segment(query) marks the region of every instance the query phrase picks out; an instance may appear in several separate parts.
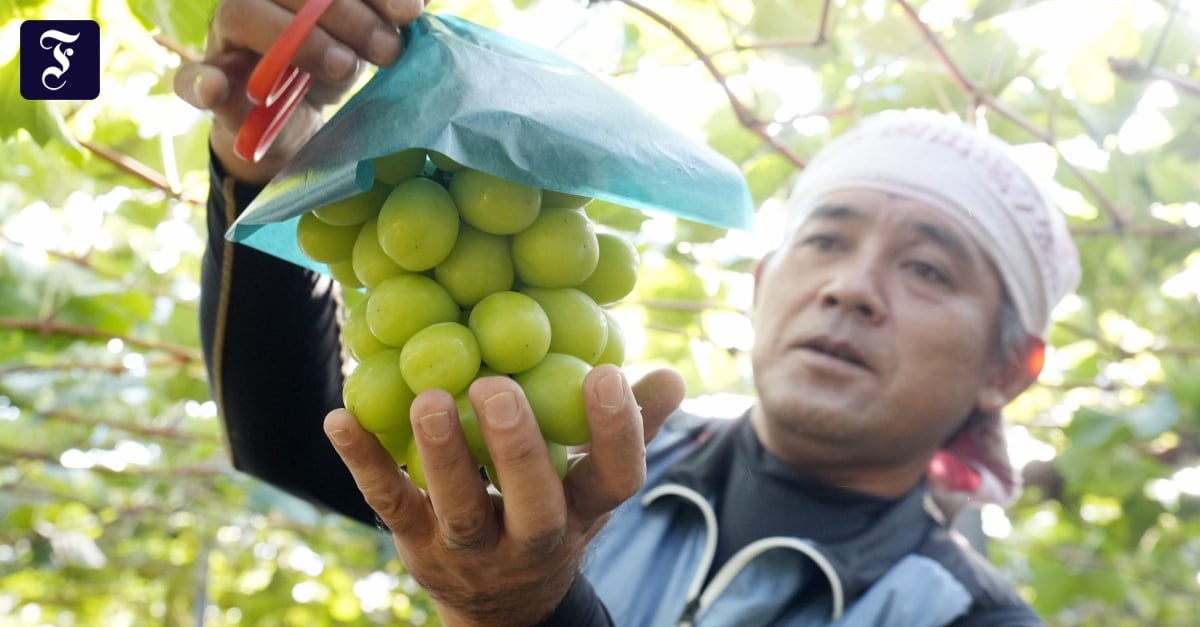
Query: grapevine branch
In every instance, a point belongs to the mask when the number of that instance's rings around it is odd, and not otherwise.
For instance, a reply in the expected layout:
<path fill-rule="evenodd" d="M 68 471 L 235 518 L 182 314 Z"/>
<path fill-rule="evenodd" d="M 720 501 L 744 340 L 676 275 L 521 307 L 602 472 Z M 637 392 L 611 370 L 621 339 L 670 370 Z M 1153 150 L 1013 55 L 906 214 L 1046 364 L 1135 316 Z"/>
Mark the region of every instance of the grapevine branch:
<path fill-rule="evenodd" d="M 0 368 L 0 376 L 20 373 L 46 371 L 73 371 L 100 372 L 119 375 L 129 370 L 126 366 L 120 363 L 109 364 L 85 362 L 60 362 L 47 364 L 19 364 Z M 175 358 L 170 360 L 150 361 L 145 364 L 146 369 L 152 369 L 178 366 L 179 362 Z"/>
<path fill-rule="evenodd" d="M 1053 149 L 1060 154 L 1055 138 L 1049 131 L 1041 128 L 1025 117 L 974 84 L 951 58 L 945 48 L 930 27 L 920 18 L 919 14 L 908 0 L 896 0 L 912 23 L 922 32 L 934 55 L 945 68 L 958 88 L 973 99 L 976 105 L 984 106 L 1017 125 Z M 1062 159 L 1065 165 L 1088 190 L 1097 203 L 1110 219 L 1110 231 L 1120 233 L 1126 229 L 1125 220 L 1121 212 L 1089 173 L 1068 160 Z"/>
<path fill-rule="evenodd" d="M 727 78 L 721 70 L 716 67 L 711 55 L 705 52 L 697 42 L 664 16 L 635 0 L 618 0 L 642 13 L 655 22 L 675 35 L 677 39 L 695 55 L 717 82 L 725 93 L 740 123 L 760 137 L 789 161 L 798 167 L 804 167 L 805 161 L 798 155 L 768 131 L 768 124 L 757 118 L 750 109 L 734 92 L 730 86 Z"/>
<path fill-rule="evenodd" d="M 178 42 L 159 33 L 153 35 L 153 40 L 162 47 L 176 54 L 185 62 L 194 62 L 199 60 L 198 55 Z"/>
<path fill-rule="evenodd" d="M 109 271 L 101 271 L 91 260 L 89 254 L 77 255 L 57 250 L 36 248 L 39 252 L 43 252 L 49 256 L 78 267 L 89 272 L 98 278 L 121 282 L 125 285 L 129 285 L 129 281 L 135 277 L 130 274 L 119 274 Z M 189 301 L 181 300 L 178 296 L 157 288 L 142 286 L 136 286 L 139 291 L 151 296 L 171 299 L 176 307 L 195 309 L 195 303 Z M 30 248 L 27 244 L 19 242 L 4 234 L 0 233 L 0 241 L 23 247 Z"/>
<path fill-rule="evenodd" d="M 176 427 L 157 427 L 124 420 L 113 420 L 92 418 L 74 412 L 63 410 L 48 410 L 35 412 L 37 414 L 51 420 L 93 427 L 102 426 L 132 434 L 148 437 L 171 440 L 183 443 L 191 443 L 206 442 L 213 439 L 199 434 L 180 429 Z"/>
<path fill-rule="evenodd" d="M 179 196 L 178 192 L 171 187 L 164 176 L 152 168 L 131 157 L 90 141 L 80 141 L 82 145 L 90 151 L 124 172 L 133 176 L 158 189 L 177 197 Z"/>
<path fill-rule="evenodd" d="M 833 0 L 824 0 L 819 20 L 818 30 L 815 36 L 811 38 L 790 38 L 763 40 L 747 44 L 735 43 L 732 50 L 739 52 L 753 50 L 787 48 L 814 48 L 822 46 L 827 42 L 827 34 Z"/>
<path fill-rule="evenodd" d="M 1153 226 L 1130 226 L 1121 231 L 1120 236 L 1169 240 L 1195 238 L 1200 242 L 1200 229 L 1173 225 L 1157 225 Z M 1114 230 L 1109 226 L 1083 225 L 1076 225 L 1069 228 L 1073 236 L 1091 236 L 1114 235 Z"/>
<path fill-rule="evenodd" d="M 643 307 L 649 309 L 691 312 L 701 312 L 725 310 L 738 312 L 742 312 L 742 310 L 729 304 L 715 301 L 686 301 L 644 299 L 631 301 L 623 304 Z"/>
<path fill-rule="evenodd" d="M 150 350 L 161 351 L 171 356 L 179 363 L 199 361 L 203 358 L 197 351 L 188 348 L 126 335 L 105 332 L 85 326 L 53 320 L 36 320 L 16 318 L 0 318 L 0 328 L 39 332 L 45 335 L 67 335 L 104 340 L 119 339 L 128 345 Z"/>
<path fill-rule="evenodd" d="M 1116 343 L 1103 337 L 1097 332 L 1066 321 L 1058 321 L 1056 324 L 1063 329 L 1081 338 L 1091 340 L 1123 359 L 1131 358 L 1139 354 L 1146 353 L 1159 356 L 1200 357 L 1200 346 L 1154 346 L 1140 351 L 1132 352 L 1125 349 Z"/>
<path fill-rule="evenodd" d="M 1167 70 L 1157 66 L 1149 66 L 1134 58 L 1116 57 L 1109 57 L 1108 62 L 1110 70 L 1120 78 L 1127 81 L 1138 82 L 1150 79 L 1162 80 L 1170 84 L 1178 90 L 1191 95 L 1200 97 L 1200 81 L 1184 75 Z"/>
<path fill-rule="evenodd" d="M 203 463 L 172 468 L 154 467 L 143 468 L 137 467 L 128 467 L 118 471 L 99 464 L 86 469 L 90 472 L 97 472 L 109 475 L 132 476 L 154 478 L 175 478 L 192 477 L 205 478 L 231 475 L 231 471 L 227 465 L 212 463 Z M 9 460 L 14 459 L 40 462 L 64 467 L 59 455 L 46 451 L 23 449 L 0 445 L 0 460 Z"/>

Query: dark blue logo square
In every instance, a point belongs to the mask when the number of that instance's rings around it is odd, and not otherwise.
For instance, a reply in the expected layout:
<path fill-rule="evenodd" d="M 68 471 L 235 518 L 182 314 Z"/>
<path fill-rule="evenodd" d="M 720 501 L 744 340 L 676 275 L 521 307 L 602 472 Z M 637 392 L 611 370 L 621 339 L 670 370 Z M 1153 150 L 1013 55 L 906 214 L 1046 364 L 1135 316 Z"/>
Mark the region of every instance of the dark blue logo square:
<path fill-rule="evenodd" d="M 98 22 L 90 20 L 30 20 L 22 23 L 20 29 L 20 93 L 26 100 L 91 100 L 99 96 L 100 80 L 100 35 Z"/>

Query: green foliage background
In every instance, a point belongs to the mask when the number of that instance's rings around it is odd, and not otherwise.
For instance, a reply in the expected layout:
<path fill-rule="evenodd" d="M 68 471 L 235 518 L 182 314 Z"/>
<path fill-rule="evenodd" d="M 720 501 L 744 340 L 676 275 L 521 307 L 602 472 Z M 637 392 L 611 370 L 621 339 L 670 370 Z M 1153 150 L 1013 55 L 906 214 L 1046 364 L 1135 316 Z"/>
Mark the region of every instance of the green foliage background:
<path fill-rule="evenodd" d="M 1006 514 L 989 510 L 990 555 L 1052 625 L 1192 625 L 1200 608 L 1200 207 L 1200 2 L 1181 0 L 745 0 L 576 3 L 568 0 L 436 0 L 429 9 L 462 16 L 564 51 L 727 155 L 746 172 L 767 232 L 791 178 L 809 154 L 860 116 L 892 106 L 923 106 L 975 117 L 1055 170 L 1059 196 L 1077 237 L 1086 274 L 1078 296 L 1060 310 L 1047 374 L 1009 412 L 1026 465 L 1027 492 Z M 0 0 L 0 625 L 300 625 L 434 623 L 430 605 L 379 534 L 299 502 L 230 468 L 198 351 L 197 296 L 207 178 L 207 119 L 173 98 L 170 78 L 181 59 L 201 52 L 211 2 Z M 618 313 L 639 332 L 633 370 L 665 362 L 685 373 L 693 394 L 749 394 L 745 309 L 753 259 L 766 250 L 762 239 L 597 203 L 592 215 L 637 240 L 647 263 L 638 292 Z M 96 19 L 103 36 L 101 97 L 91 102 L 26 102 L 18 95 L 18 24 L 38 18 Z M 682 104 L 661 99 L 664 83 L 679 91 Z"/>

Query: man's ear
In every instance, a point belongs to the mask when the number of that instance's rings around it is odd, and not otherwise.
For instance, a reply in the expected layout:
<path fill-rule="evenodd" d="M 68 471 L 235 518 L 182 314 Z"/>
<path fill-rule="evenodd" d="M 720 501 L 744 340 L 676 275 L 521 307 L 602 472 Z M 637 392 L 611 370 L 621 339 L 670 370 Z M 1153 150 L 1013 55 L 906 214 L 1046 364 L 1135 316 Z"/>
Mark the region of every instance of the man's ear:
<path fill-rule="evenodd" d="M 755 265 L 753 273 L 754 282 L 753 301 L 753 305 L 757 305 L 757 297 L 762 274 L 765 264 L 769 262 L 774 253 L 774 251 L 769 252 L 759 259 Z"/>
<path fill-rule="evenodd" d="M 1043 368 L 1045 360 L 1045 343 L 1041 338 L 1031 335 L 1027 337 L 1025 347 L 1017 357 L 995 367 L 980 390 L 977 400 L 977 408 L 984 412 L 995 412 L 1014 399 L 1037 380 Z"/>

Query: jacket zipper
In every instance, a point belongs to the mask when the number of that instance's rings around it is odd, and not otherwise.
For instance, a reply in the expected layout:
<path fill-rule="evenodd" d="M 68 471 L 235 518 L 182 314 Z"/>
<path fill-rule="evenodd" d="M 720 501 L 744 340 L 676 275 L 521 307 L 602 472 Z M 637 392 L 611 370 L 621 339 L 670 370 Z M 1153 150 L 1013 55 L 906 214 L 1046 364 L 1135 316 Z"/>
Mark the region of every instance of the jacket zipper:
<path fill-rule="evenodd" d="M 844 611 L 844 590 L 839 576 L 829 560 L 814 546 L 797 538 L 781 537 L 764 538 L 742 548 L 719 570 L 706 590 L 704 582 L 715 558 L 717 535 L 717 524 L 715 512 L 710 503 L 699 493 L 689 488 L 676 484 L 663 484 L 649 491 L 642 499 L 643 506 L 648 505 L 661 496 L 672 494 L 685 499 L 698 507 L 703 515 L 707 531 L 704 554 L 688 591 L 688 599 L 675 627 L 691 627 L 700 613 L 714 602 L 746 565 L 756 557 L 769 550 L 777 548 L 788 548 L 799 552 L 812 559 L 830 584 L 832 597 L 831 620 L 840 620 Z"/>
<path fill-rule="evenodd" d="M 707 574 L 715 558 L 717 537 L 717 525 L 715 511 L 705 498 L 698 492 L 681 485 L 668 483 L 659 486 L 649 491 L 642 499 L 643 506 L 647 506 L 660 497 L 669 494 L 683 498 L 699 508 L 704 518 L 707 533 L 704 553 L 698 568 L 688 589 L 687 602 L 683 611 L 677 622 L 678 627 L 690 627 L 699 611 L 701 603 L 701 595 Z"/>

